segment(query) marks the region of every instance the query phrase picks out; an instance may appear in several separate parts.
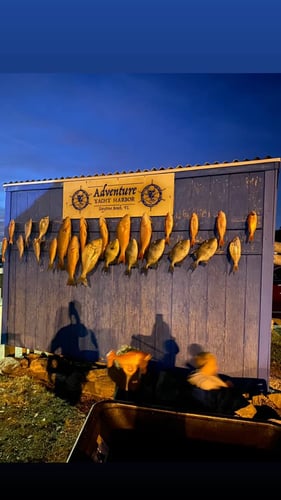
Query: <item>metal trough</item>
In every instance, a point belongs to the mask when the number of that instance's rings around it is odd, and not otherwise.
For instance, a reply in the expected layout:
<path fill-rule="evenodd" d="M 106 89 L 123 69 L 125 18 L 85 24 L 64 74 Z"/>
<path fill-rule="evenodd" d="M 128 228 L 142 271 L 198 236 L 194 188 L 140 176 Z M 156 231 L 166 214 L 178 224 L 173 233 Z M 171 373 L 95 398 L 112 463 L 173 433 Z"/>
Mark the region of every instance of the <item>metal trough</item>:
<path fill-rule="evenodd" d="M 267 460 L 280 458 L 281 448 L 281 424 L 269 421 L 263 422 L 235 417 L 223 417 L 210 415 L 167 410 L 163 408 L 144 406 L 113 400 L 103 400 L 94 404 L 90 410 L 66 462 L 91 462 L 95 463 L 145 461 L 172 461 L 217 460 L 236 459 Z"/>

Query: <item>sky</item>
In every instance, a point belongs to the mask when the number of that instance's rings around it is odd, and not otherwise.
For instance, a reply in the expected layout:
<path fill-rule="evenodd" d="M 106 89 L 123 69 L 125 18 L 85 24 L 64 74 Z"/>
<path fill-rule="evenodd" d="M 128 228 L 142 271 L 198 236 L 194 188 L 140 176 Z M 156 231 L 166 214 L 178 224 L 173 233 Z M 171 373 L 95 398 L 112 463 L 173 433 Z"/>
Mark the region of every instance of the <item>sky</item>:
<path fill-rule="evenodd" d="M 0 235 L 4 227 L 5 190 L 2 183 L 13 181 L 38 180 L 55 178 L 160 168 L 239 160 L 281 156 L 281 73 L 232 74 L 150 73 L 1 73 L 0 78 L 0 107 L 1 111 L 0 130 Z M 276 225 L 276 229 L 281 228 L 281 189 L 279 186 Z"/>

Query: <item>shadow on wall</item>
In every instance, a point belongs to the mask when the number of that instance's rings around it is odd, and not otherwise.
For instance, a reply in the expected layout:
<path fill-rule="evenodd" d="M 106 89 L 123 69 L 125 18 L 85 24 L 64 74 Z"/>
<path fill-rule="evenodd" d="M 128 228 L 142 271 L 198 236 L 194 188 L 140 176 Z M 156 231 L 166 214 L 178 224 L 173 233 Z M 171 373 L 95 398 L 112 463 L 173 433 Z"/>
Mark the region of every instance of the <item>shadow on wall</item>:
<path fill-rule="evenodd" d="M 179 351 L 179 348 L 175 340 L 171 335 L 169 326 L 163 319 L 163 314 L 156 314 L 155 322 L 153 326 L 152 333 L 150 336 L 138 334 L 139 335 L 132 335 L 131 342 L 131 346 L 135 348 L 143 351 L 152 355 L 153 360 L 157 361 L 160 368 L 166 369 L 173 368 L 176 363 L 176 357 Z"/>

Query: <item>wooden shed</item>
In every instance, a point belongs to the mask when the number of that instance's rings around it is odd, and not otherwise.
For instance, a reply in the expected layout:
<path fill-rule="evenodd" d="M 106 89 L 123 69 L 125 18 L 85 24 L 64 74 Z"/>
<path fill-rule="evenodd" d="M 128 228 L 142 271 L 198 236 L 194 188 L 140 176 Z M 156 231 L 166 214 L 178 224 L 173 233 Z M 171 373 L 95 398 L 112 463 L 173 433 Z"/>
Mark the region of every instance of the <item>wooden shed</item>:
<path fill-rule="evenodd" d="M 258 377 L 269 379 L 270 367 L 272 287 L 273 279 L 273 259 L 278 179 L 280 157 L 232 162 L 118 173 L 110 175 L 99 175 L 5 183 L 5 236 L 8 237 L 10 221 L 15 220 L 15 230 L 12 243 L 8 245 L 4 266 L 2 329 L 1 344 L 46 352 L 54 352 L 91 361 L 104 360 L 108 351 L 127 345 L 139 348 L 152 354 L 153 358 L 166 367 L 173 366 L 185 367 L 199 349 L 212 351 L 218 356 L 220 371 L 233 376 Z M 99 219 L 103 216 L 108 227 L 110 242 L 116 237 L 117 226 L 123 215 L 130 214 L 130 236 L 139 242 L 141 217 L 146 212 L 152 219 L 152 241 L 165 238 L 165 220 L 167 212 L 172 214 L 174 223 L 170 239 L 157 266 L 143 270 L 145 262 L 140 260 L 130 275 L 126 274 L 126 263 L 111 263 L 108 273 L 103 271 L 104 261 L 100 260 L 88 276 L 88 285 L 67 286 L 67 270 L 48 269 L 50 243 L 58 234 L 63 220 L 69 216 L 71 220 L 71 234 L 79 237 L 81 217 L 86 220 L 88 226 L 87 243 L 100 237 Z M 216 237 L 216 218 L 220 210 L 226 214 L 227 225 L 224 243 L 206 263 L 192 269 L 196 251 L 204 241 Z M 169 253 L 179 239 L 190 239 L 189 225 L 193 211 L 199 216 L 199 230 L 196 243 L 182 263 L 169 272 Z M 229 244 L 237 235 L 240 239 L 242 250 L 238 270 L 233 273 L 233 264 L 229 254 Z M 49 217 L 48 229 L 40 245 L 39 262 L 35 257 L 33 242 L 39 236 L 40 219 Z M 30 218 L 33 222 L 29 246 L 25 247 L 21 259 L 17 243 L 19 235 L 25 235 L 25 227 Z M 257 225 L 253 241 L 248 241 L 247 216 L 253 209 L 257 215 Z M 81 272 L 81 260 L 76 269 L 77 278 Z"/>

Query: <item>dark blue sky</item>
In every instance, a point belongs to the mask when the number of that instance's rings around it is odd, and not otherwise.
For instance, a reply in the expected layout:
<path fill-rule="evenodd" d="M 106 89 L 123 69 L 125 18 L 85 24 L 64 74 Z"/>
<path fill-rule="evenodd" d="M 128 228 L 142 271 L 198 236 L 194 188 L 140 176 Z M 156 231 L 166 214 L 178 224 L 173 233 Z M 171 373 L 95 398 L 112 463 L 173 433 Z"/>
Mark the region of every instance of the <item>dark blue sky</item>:
<path fill-rule="evenodd" d="M 96 174 L 184 165 L 248 159 L 281 156 L 281 74 L 81 74 L 52 73 L 48 74 L 0 74 L 0 106 L 1 110 L 0 133 L 1 150 L 0 161 L 0 223 L 3 228 L 4 206 L 3 182 Z M 281 227 L 281 192 L 279 188 L 276 228 Z"/>

